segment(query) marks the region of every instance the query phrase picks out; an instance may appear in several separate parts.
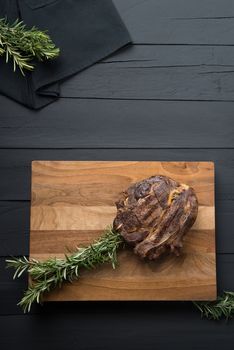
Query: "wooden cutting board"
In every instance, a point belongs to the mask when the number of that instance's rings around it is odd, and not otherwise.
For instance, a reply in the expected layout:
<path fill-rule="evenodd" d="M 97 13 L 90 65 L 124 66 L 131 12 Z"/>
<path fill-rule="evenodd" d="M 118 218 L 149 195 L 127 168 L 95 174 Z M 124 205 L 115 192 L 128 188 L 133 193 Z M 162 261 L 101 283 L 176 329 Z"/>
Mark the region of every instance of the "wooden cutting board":
<path fill-rule="evenodd" d="M 183 252 L 180 257 L 168 256 L 157 261 L 149 262 L 140 260 L 130 249 L 123 250 L 118 253 L 119 267 L 113 271 L 110 265 L 100 267 L 93 271 L 83 271 L 82 277 L 72 284 L 67 283 L 60 289 L 56 290 L 45 296 L 45 300 L 57 301 L 74 300 L 212 300 L 216 298 L 216 267 L 215 244 L 214 176 L 214 164 L 210 162 L 181 162 L 99 161 L 33 161 L 32 166 L 31 228 L 30 245 L 30 257 L 42 260 L 51 257 L 63 257 L 64 253 L 80 244 L 88 244 L 100 235 L 106 227 L 111 224 L 116 213 L 115 201 L 119 198 L 119 194 L 131 184 L 150 176 L 158 174 L 165 175 L 194 187 L 199 201 L 199 212 L 197 220 L 185 239 Z"/>

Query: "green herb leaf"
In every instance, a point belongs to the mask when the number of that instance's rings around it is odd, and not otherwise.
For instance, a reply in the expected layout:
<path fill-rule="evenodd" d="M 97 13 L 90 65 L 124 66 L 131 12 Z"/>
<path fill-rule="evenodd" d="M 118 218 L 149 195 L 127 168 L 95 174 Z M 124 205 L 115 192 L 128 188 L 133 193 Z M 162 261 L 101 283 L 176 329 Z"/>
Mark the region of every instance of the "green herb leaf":
<path fill-rule="evenodd" d="M 55 45 L 49 36 L 45 31 L 41 31 L 34 27 L 27 29 L 25 25 L 22 21 L 16 20 L 13 24 L 8 23 L 6 18 L 2 18 L 0 21 L 0 56 L 3 56 L 5 54 L 6 63 L 8 63 L 10 57 L 13 62 L 13 68 L 15 72 L 17 66 L 24 76 L 24 70 L 28 70 L 30 71 L 34 69 L 34 65 L 30 62 L 35 58 L 40 61 L 53 59 L 59 56 L 60 50 Z"/>
<path fill-rule="evenodd" d="M 111 228 L 109 228 L 101 237 L 92 244 L 86 247 L 78 248 L 75 252 L 70 255 L 65 255 L 64 259 L 51 258 L 45 261 L 40 261 L 33 259 L 30 260 L 25 257 L 6 260 L 7 266 L 15 269 L 14 278 L 19 277 L 27 270 L 32 280 L 32 283 L 26 291 L 22 299 L 19 304 L 25 312 L 30 311 L 31 305 L 35 302 L 39 303 L 44 292 L 48 292 L 56 287 L 60 287 L 65 280 L 71 282 L 75 279 L 79 279 L 81 268 L 93 269 L 102 264 L 110 262 L 115 269 L 117 262 L 116 251 L 123 242 L 122 236 Z"/>
<path fill-rule="evenodd" d="M 224 317 L 228 320 L 234 313 L 234 292 L 229 291 L 225 291 L 222 295 L 218 297 L 216 301 L 208 302 L 193 302 L 194 305 L 200 310 L 202 317 L 205 317 L 209 319 L 218 320 Z"/>

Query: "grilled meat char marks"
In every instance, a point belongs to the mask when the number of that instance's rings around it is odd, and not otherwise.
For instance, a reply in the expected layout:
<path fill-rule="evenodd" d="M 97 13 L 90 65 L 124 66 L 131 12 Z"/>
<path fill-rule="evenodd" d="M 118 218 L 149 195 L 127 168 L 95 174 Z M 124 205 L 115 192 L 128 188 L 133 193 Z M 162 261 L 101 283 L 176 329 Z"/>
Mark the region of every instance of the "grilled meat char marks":
<path fill-rule="evenodd" d="M 157 259 L 161 255 L 166 252 L 171 252 L 179 256 L 182 245 L 182 241 L 184 236 L 192 226 L 196 219 L 198 211 L 198 203 L 195 191 L 191 187 L 179 183 L 168 177 L 159 175 L 151 177 L 143 180 L 131 186 L 123 193 L 121 199 L 116 203 L 117 209 L 117 214 L 114 223 L 114 227 L 130 245 L 134 246 L 134 252 L 143 258 L 147 258 L 151 260 Z"/>

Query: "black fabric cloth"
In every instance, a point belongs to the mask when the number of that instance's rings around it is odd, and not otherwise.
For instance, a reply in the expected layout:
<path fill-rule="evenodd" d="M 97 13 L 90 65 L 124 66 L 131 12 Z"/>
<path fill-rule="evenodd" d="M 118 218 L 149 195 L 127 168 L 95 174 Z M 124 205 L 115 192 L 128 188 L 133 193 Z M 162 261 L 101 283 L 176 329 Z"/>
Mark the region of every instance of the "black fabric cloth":
<path fill-rule="evenodd" d="M 41 30 L 47 30 L 52 39 L 56 45 L 61 50 L 60 55 L 57 59 L 51 61 L 41 62 L 36 62 L 36 69 L 31 73 L 27 72 L 26 77 L 22 76 L 19 70 L 13 73 L 13 64 L 9 63 L 5 64 L 5 57 L 0 57 L 0 92 L 5 95 L 29 107 L 36 109 L 40 108 L 54 101 L 60 94 L 60 85 L 62 80 L 88 67 L 104 58 L 127 44 L 131 41 L 129 34 L 114 5 L 111 0 L 0 0 L 0 18 L 5 17 L 11 22 L 18 18 L 24 21 L 28 27 L 36 26 Z"/>

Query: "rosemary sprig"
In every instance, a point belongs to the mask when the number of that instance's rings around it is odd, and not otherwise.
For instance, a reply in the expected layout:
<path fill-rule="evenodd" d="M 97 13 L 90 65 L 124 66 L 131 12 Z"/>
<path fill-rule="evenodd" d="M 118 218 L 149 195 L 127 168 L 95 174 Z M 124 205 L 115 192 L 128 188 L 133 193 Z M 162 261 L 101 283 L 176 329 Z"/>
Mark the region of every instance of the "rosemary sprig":
<path fill-rule="evenodd" d="M 5 55 L 7 64 L 12 57 L 14 72 L 18 66 L 20 70 L 24 76 L 24 70 L 34 70 L 34 65 L 30 62 L 35 58 L 41 61 L 56 58 L 59 54 L 60 51 L 55 45 L 49 36 L 45 31 L 41 31 L 34 27 L 30 29 L 26 29 L 25 25 L 22 21 L 16 20 L 13 24 L 8 23 L 6 18 L 2 18 L 0 21 L 0 56 Z"/>
<path fill-rule="evenodd" d="M 103 236 L 102 236 L 92 244 L 86 247 L 78 247 L 74 253 L 70 255 L 66 255 L 64 259 L 52 258 L 41 262 L 34 259 L 27 259 L 26 257 L 18 258 L 14 258 L 10 260 L 6 260 L 7 266 L 15 269 L 14 278 L 20 277 L 27 270 L 31 278 L 32 282 L 28 289 L 26 290 L 22 299 L 18 304 L 23 308 L 24 312 L 30 311 L 32 303 L 35 302 L 40 303 L 43 292 L 48 292 L 56 287 L 60 287 L 65 280 L 71 282 L 80 277 L 80 268 L 93 269 L 100 265 L 109 262 L 112 264 L 113 269 L 115 269 L 117 261 L 116 251 L 123 241 L 121 236 L 110 227 Z"/>
<path fill-rule="evenodd" d="M 194 305 L 200 310 L 202 317 L 205 317 L 209 319 L 218 320 L 223 317 L 227 319 L 229 319 L 234 313 L 234 292 L 229 291 L 225 291 L 222 295 L 218 297 L 216 301 L 210 302 L 193 302 Z"/>
<path fill-rule="evenodd" d="M 65 255 L 65 259 L 52 258 L 45 261 L 39 261 L 35 259 L 29 259 L 25 257 L 15 258 L 6 260 L 7 266 L 15 269 L 13 279 L 20 277 L 23 273 L 27 271 L 32 281 L 32 283 L 24 293 L 23 297 L 18 304 L 23 308 L 24 312 L 30 311 L 31 307 L 34 302 L 40 303 L 44 293 L 48 292 L 57 287 L 60 288 L 65 281 L 71 282 L 80 277 L 81 268 L 93 269 L 102 264 L 110 262 L 114 270 L 117 263 L 117 249 L 123 244 L 123 240 L 122 236 L 110 227 L 101 237 L 92 244 L 86 247 L 77 247 L 76 251 L 69 255 Z M 197 301 L 192 303 L 200 310 L 202 316 L 209 319 L 218 320 L 223 317 L 227 319 L 231 317 L 234 313 L 234 292 L 226 291 L 222 295 L 218 297 L 216 301 L 208 302 L 201 302 Z"/>

